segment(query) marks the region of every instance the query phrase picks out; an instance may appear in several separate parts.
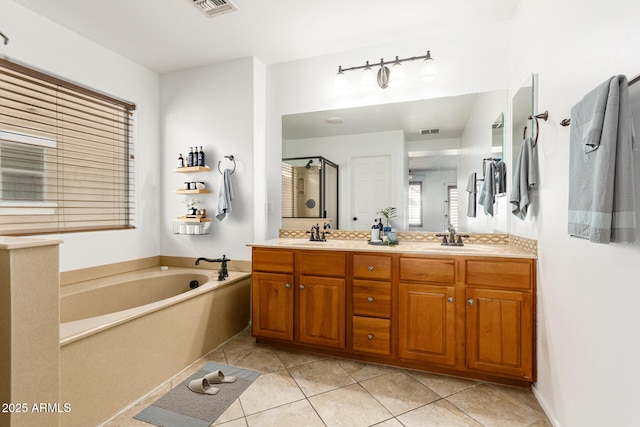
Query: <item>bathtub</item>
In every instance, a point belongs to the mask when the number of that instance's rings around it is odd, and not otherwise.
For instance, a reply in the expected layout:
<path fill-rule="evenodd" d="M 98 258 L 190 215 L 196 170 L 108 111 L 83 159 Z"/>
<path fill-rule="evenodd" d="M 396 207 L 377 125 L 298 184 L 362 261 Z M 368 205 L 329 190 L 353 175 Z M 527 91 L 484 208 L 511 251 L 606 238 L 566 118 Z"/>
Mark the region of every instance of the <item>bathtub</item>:
<path fill-rule="evenodd" d="M 61 426 L 97 425 L 106 420 L 248 326 L 250 319 L 250 297 L 251 275 L 247 272 L 229 271 L 229 277 L 224 281 L 217 281 L 217 271 L 200 269 L 172 267 L 165 271 L 156 267 L 68 285 L 61 288 L 60 309 L 61 382 L 60 393 L 62 402 L 69 403 L 71 410 L 61 416 Z M 196 279 L 200 285 L 192 290 L 189 283 Z"/>

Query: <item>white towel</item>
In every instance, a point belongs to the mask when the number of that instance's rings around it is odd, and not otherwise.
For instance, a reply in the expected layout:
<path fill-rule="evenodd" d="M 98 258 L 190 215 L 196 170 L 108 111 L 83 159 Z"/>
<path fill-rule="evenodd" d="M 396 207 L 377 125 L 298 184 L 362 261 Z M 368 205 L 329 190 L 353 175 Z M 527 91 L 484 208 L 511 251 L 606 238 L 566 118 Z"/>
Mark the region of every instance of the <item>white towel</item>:
<path fill-rule="evenodd" d="M 477 192 L 476 181 L 476 172 L 470 174 L 466 190 L 468 192 L 467 209 L 467 217 L 476 217 L 476 211 L 477 213 L 476 204 L 476 196 Z"/>
<path fill-rule="evenodd" d="M 525 219 L 531 203 L 530 191 L 536 187 L 537 183 L 537 174 L 538 168 L 537 151 L 533 146 L 534 142 L 532 138 L 526 138 L 522 144 L 518 159 L 514 167 L 514 175 L 512 181 L 512 189 L 509 201 L 512 205 L 512 213 L 521 220 Z"/>
<path fill-rule="evenodd" d="M 573 236 L 584 238 L 597 243 L 633 243 L 635 239 L 636 218 L 635 218 L 633 149 L 635 149 L 634 134 L 627 80 L 625 76 L 615 76 L 608 79 L 586 95 L 571 111 L 570 159 L 569 174 L 568 233 Z"/>
<path fill-rule="evenodd" d="M 225 169 L 222 175 L 220 187 L 219 194 L 218 204 L 216 214 L 216 218 L 221 221 L 226 217 L 226 215 L 232 211 L 232 202 L 235 197 L 234 191 L 231 179 L 231 172 L 229 169 Z"/>
<path fill-rule="evenodd" d="M 495 202 L 495 193 L 496 189 L 495 180 L 495 164 L 492 162 L 486 162 L 486 168 L 484 178 L 483 186 L 481 190 L 479 198 L 478 203 L 483 206 L 485 214 L 494 215 L 493 206 Z"/>

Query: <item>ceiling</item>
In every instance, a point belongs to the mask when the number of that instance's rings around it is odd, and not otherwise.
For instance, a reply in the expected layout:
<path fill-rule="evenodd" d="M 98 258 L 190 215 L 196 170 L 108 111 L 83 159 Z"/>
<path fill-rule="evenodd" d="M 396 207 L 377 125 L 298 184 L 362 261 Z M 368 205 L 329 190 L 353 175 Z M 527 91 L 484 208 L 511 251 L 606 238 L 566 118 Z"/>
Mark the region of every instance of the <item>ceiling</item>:
<path fill-rule="evenodd" d="M 351 50 L 389 42 L 417 38 L 433 32 L 501 21 L 511 18 L 519 0 L 325 0 L 321 2 L 306 0 L 230 0 L 238 7 L 237 11 L 209 18 L 193 5 L 193 0 L 14 0 L 18 3 L 158 73 L 163 73 L 246 57 L 255 56 L 267 65 Z"/>

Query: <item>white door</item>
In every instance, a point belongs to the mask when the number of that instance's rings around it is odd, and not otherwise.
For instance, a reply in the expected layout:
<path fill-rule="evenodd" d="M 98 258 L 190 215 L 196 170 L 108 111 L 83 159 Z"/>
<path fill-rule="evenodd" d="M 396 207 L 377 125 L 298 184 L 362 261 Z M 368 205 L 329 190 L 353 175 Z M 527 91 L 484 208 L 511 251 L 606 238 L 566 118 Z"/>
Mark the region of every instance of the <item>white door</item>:
<path fill-rule="evenodd" d="M 359 156 L 351 158 L 350 178 L 351 188 L 350 218 L 351 222 L 345 229 L 360 230 L 369 230 L 376 219 L 382 216 L 376 213 L 391 205 L 391 174 L 390 167 L 391 163 L 390 156 Z"/>

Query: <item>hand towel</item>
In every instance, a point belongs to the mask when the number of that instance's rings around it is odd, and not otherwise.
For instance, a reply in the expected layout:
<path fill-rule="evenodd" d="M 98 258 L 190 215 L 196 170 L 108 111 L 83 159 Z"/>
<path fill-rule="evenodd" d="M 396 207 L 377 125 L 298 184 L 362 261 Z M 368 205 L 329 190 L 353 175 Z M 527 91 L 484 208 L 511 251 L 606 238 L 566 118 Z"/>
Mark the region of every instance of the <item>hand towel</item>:
<path fill-rule="evenodd" d="M 493 207 L 495 201 L 495 192 L 496 188 L 495 181 L 495 166 L 494 162 L 487 162 L 485 167 L 486 167 L 484 178 L 483 186 L 481 190 L 479 198 L 478 203 L 483 206 L 485 214 L 492 215 L 492 217 L 494 212 Z"/>
<path fill-rule="evenodd" d="M 534 143 L 532 138 L 526 138 L 522 144 L 519 156 L 514 167 L 514 173 L 512 181 L 512 189 L 509 201 L 512 205 L 512 213 L 521 220 L 525 219 L 531 203 L 530 192 L 537 186 L 537 172 L 538 168 L 537 151 L 533 146 Z"/>
<path fill-rule="evenodd" d="M 635 218 L 633 151 L 635 147 L 634 133 L 627 80 L 625 76 L 620 75 L 608 79 L 590 92 L 571 109 L 570 159 L 569 166 L 568 232 L 571 236 L 584 238 L 596 243 L 633 243 L 635 239 L 636 216 Z"/>
<path fill-rule="evenodd" d="M 506 193 L 506 164 L 502 161 L 497 161 L 496 166 L 496 194 L 502 194 Z"/>
<path fill-rule="evenodd" d="M 468 192 L 467 209 L 467 217 L 476 217 L 477 210 L 476 205 L 477 193 L 476 180 L 477 176 L 475 172 L 470 174 L 467 185 L 466 190 Z"/>
<path fill-rule="evenodd" d="M 235 197 L 234 191 L 231 179 L 231 172 L 229 169 L 225 169 L 222 175 L 219 193 L 218 204 L 216 214 L 216 218 L 221 221 L 226 217 L 226 215 L 232 211 L 232 202 Z"/>

